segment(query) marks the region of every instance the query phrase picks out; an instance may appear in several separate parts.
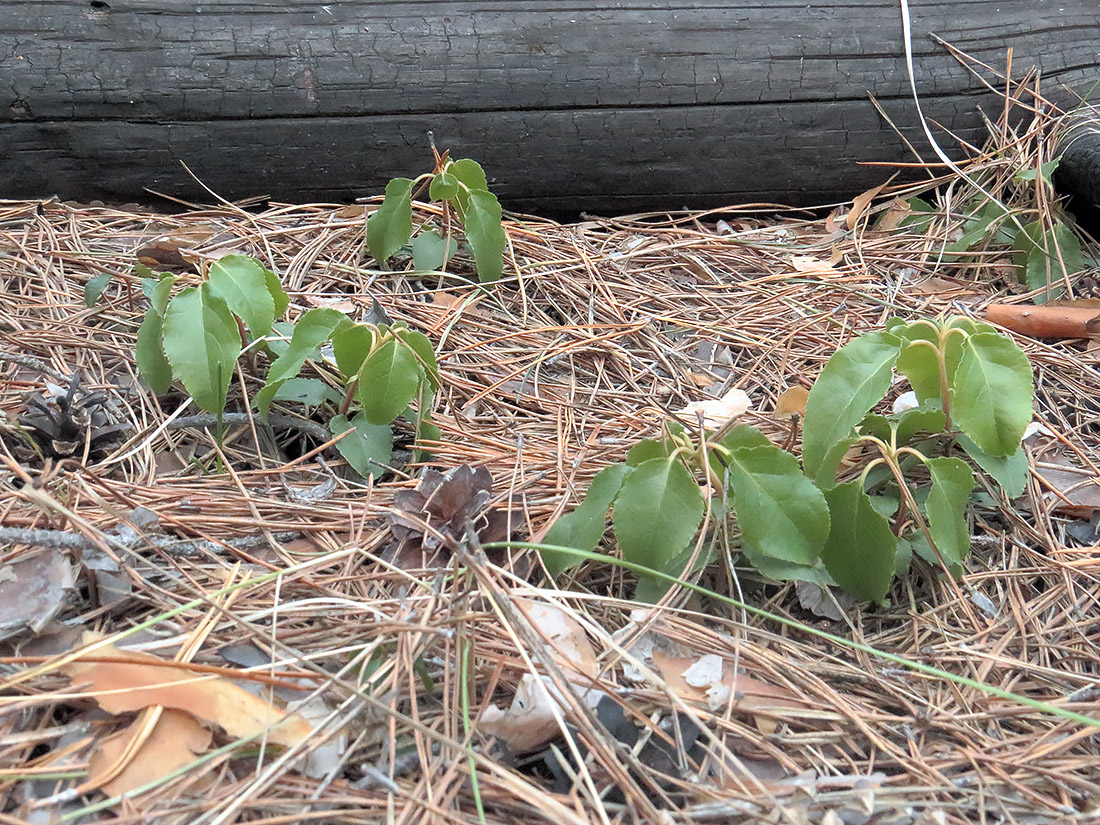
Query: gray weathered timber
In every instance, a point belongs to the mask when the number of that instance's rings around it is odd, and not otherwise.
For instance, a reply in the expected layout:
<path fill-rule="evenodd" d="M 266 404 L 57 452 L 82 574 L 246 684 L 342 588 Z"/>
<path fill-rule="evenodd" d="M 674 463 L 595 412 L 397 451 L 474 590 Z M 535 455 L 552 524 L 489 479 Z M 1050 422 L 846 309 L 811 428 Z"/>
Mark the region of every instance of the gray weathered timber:
<path fill-rule="evenodd" d="M 869 99 L 872 95 L 923 157 L 934 159 L 917 124 L 904 63 L 899 5 L 893 0 L 730 0 L 593 2 L 589 0 L 444 2 L 433 0 L 246 3 L 227 0 L 0 0 L 0 198 L 55 194 L 78 199 L 150 200 L 145 188 L 192 198 L 206 197 L 180 167 L 181 159 L 214 190 L 231 199 L 266 193 L 280 199 L 343 200 L 378 192 L 392 175 L 414 175 L 429 166 L 428 129 L 442 148 L 481 160 L 507 207 L 553 212 L 718 206 L 747 200 L 811 204 L 846 198 L 887 178 L 888 172 L 856 163 L 915 160 Z M 927 115 L 969 141 L 981 140 L 980 105 L 994 113 L 1001 104 L 932 34 L 997 69 L 1011 47 L 1017 72 L 1038 66 L 1046 90 L 1063 83 L 1084 90 L 1100 64 L 1100 9 L 1095 0 L 912 0 L 917 85 Z"/>

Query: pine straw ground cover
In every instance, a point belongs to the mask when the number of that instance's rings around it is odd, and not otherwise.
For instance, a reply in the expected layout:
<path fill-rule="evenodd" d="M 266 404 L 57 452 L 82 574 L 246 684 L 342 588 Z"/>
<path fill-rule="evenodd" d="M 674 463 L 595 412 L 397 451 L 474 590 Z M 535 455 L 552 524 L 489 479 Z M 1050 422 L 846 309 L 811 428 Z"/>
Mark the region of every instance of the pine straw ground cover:
<path fill-rule="evenodd" d="M 530 219 L 509 222 L 506 279 L 485 294 L 460 277 L 425 278 L 365 268 L 363 207 L 273 205 L 254 214 L 229 206 L 168 215 L 49 202 L 0 205 L 0 405 L 5 415 L 0 494 L 5 688 L 0 723 L 1 822 L 96 822 L 108 809 L 121 822 L 793 822 L 838 823 L 1037 822 L 1095 813 L 1100 802 L 1100 756 L 1095 729 L 811 635 L 806 626 L 1099 719 L 1098 551 L 1080 537 L 1088 502 L 1069 512 L 1045 469 L 1095 468 L 1100 377 L 1085 345 L 1017 339 L 1035 365 L 1037 418 L 1048 430 L 1028 442 L 1033 474 L 1023 498 L 976 510 L 967 574 L 955 583 L 922 563 L 895 584 L 888 607 L 812 608 L 811 593 L 717 564 L 702 583 L 797 624 L 785 624 L 683 591 L 632 623 L 631 577 L 612 565 L 586 562 L 559 590 L 546 583 L 531 552 L 482 554 L 469 532 L 430 552 L 394 539 L 395 493 L 414 488 L 423 467 L 406 463 L 374 485 L 350 478 L 332 448 L 288 412 L 272 430 L 239 415 L 218 452 L 211 425 L 178 393 L 157 400 L 136 378 L 133 351 L 144 304 L 132 266 L 139 251 L 186 271 L 230 251 L 254 255 L 280 274 L 296 311 L 332 305 L 360 318 L 374 301 L 435 343 L 444 379 L 433 414 L 443 433 L 425 467 L 485 467 L 492 477 L 491 509 L 510 513 L 514 537 L 538 542 L 556 516 L 576 504 L 595 473 L 658 428 L 666 412 L 740 386 L 755 403 L 747 420 L 783 443 L 793 425 L 773 412 L 785 388 L 809 385 L 838 346 L 890 318 L 982 312 L 989 300 L 1021 291 L 1003 251 L 949 263 L 938 253 L 960 220 L 943 212 L 931 226 L 898 228 L 899 206 L 887 195 L 819 219 L 743 212 L 646 216 L 563 225 Z M 76 375 L 75 396 L 100 412 L 66 459 L 42 462 L 19 451 L 15 422 L 33 395 L 65 393 Z M 529 673 L 548 674 L 565 707 L 551 742 L 526 755 L 506 752 L 484 722 L 490 705 L 507 707 Z M 1028 199 L 1012 187 L 1013 173 L 1048 159 L 1047 122 L 1018 137 L 1006 130 L 967 169 L 1016 207 Z M 584 629 L 597 685 L 618 703 L 594 713 L 565 688 L 566 660 L 543 636 L 554 626 Z M 713 711 L 668 655 L 692 664 L 706 653 L 740 675 L 734 691 Z M 154 668 L 103 646 L 79 666 L 64 656 L 88 630 L 177 666 Z M 666 664 L 630 681 L 625 650 L 644 632 L 661 635 Z M 246 716 L 275 719 L 293 701 L 307 733 L 242 733 Z M 119 707 L 140 677 L 174 694 L 165 711 Z M 234 387 L 237 412 L 259 386 L 244 359 Z M 105 272 L 115 276 L 99 304 L 84 306 L 84 284 Z M 970 184 L 958 177 L 941 180 L 941 206 L 960 198 Z M 255 692 L 254 706 L 229 689 L 230 680 Z M 138 786 L 147 793 L 119 800 L 118 790 Z"/>

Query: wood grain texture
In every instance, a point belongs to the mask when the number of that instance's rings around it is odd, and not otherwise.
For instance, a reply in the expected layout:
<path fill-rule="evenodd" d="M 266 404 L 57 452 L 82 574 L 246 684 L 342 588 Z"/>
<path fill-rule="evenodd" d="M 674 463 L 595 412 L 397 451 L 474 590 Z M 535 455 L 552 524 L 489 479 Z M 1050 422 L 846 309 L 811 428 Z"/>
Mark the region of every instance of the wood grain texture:
<path fill-rule="evenodd" d="M 899 6 L 883 0 L 740 2 L 733 0 L 686 2 L 556 0 L 552 3 L 339 0 L 330 4 L 285 0 L 277 4 L 181 0 L 0 0 L 0 197 L 56 194 L 75 198 L 141 199 L 143 186 L 196 198 L 200 191 L 179 167 L 180 159 L 227 198 L 269 193 L 281 199 L 343 199 L 378 192 L 390 176 L 415 174 L 427 166 L 429 128 L 440 146 L 483 162 L 508 207 L 549 211 L 672 208 L 764 200 L 805 204 L 845 198 L 887 177 L 882 170 L 855 167 L 854 162 L 912 160 L 912 156 L 868 99 L 873 95 L 919 151 L 932 157 L 915 120 L 903 55 Z M 1046 88 L 1064 82 L 1083 89 L 1097 74 L 1100 13 L 1095 0 L 913 1 L 912 8 L 918 87 L 928 116 L 973 141 L 981 137 L 980 103 L 995 112 L 999 102 L 929 34 L 933 33 L 993 67 L 1003 67 L 1010 46 L 1016 67 L 1039 66 Z"/>

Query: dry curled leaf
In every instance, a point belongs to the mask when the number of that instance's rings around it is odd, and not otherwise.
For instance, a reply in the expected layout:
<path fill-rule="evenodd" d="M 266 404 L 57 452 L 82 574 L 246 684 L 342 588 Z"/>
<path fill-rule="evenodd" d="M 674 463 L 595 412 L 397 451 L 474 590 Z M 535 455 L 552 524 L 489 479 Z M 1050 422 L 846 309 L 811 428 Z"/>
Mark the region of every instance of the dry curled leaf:
<path fill-rule="evenodd" d="M 0 567 L 0 639 L 5 639 L 28 631 L 38 634 L 60 612 L 74 592 L 74 578 L 70 561 L 62 552 L 50 551 Z"/>
<path fill-rule="evenodd" d="M 268 742 L 289 747 L 296 745 L 312 733 L 312 725 L 299 715 L 287 713 L 220 676 L 197 673 L 186 669 L 165 666 L 162 660 L 152 655 L 119 649 L 110 644 L 96 648 L 92 654 L 98 658 L 109 658 L 116 661 L 83 661 L 78 658 L 60 668 L 72 679 L 75 687 L 89 694 L 105 710 L 113 714 L 134 712 L 150 706 L 160 706 L 185 711 L 208 724 L 221 726 L 232 738 L 244 738 L 265 732 Z M 98 639 L 97 634 L 85 633 L 85 646 Z"/>
<path fill-rule="evenodd" d="M 495 705 L 488 706 L 479 720 L 478 727 L 481 732 L 497 737 L 506 743 L 512 754 L 527 753 L 538 749 L 559 735 L 560 731 L 555 712 L 555 704 L 559 713 L 567 707 L 567 703 L 550 678 L 528 673 L 521 678 L 510 707 L 503 710 Z M 579 623 L 559 607 L 517 597 L 514 602 L 548 643 L 554 660 L 560 665 L 566 678 L 573 684 L 579 697 L 594 707 L 604 695 L 602 691 L 585 687 L 599 674 L 596 653 Z"/>
<path fill-rule="evenodd" d="M 121 760 L 134 737 L 140 733 L 142 725 L 141 718 L 117 733 L 102 740 L 89 760 L 88 785 L 99 788 L 111 796 L 127 793 L 164 777 L 193 761 L 195 757 L 208 749 L 213 735 L 191 715 L 181 711 L 168 709 L 163 711 L 150 734 L 120 772 L 114 773 L 114 767 Z"/>
<path fill-rule="evenodd" d="M 744 391 L 735 388 L 730 390 L 719 399 L 711 399 L 691 402 L 675 413 L 677 418 L 688 423 L 697 424 L 698 414 L 702 413 L 704 426 L 709 429 L 717 430 L 733 419 L 738 417 L 748 411 L 752 405 L 748 396 Z"/>

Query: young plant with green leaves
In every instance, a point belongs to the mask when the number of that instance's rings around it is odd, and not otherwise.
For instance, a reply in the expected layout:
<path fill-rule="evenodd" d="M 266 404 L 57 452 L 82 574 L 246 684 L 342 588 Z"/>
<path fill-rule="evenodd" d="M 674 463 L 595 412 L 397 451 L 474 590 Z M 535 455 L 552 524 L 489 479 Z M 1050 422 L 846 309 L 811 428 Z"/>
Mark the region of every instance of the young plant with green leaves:
<path fill-rule="evenodd" d="M 343 436 L 336 444 L 341 454 L 360 475 L 378 475 L 391 460 L 394 438 L 392 424 L 402 414 L 415 423 L 419 438 L 437 439 L 440 433 L 428 418 L 432 397 L 440 382 L 433 346 L 427 337 L 399 322 L 357 323 L 334 309 L 307 310 L 295 323 L 277 321 L 290 303 L 276 276 L 253 258 L 231 254 L 214 263 L 203 281 L 171 296 L 177 277 L 167 274 L 143 279 L 143 289 L 151 304 L 137 335 L 136 358 L 140 373 L 158 395 L 167 391 L 173 379 L 178 379 L 203 411 L 220 416 L 224 412 L 235 365 L 246 345 L 263 351 L 274 359 L 253 402 L 265 419 L 273 401 L 298 402 L 318 409 L 333 436 Z M 326 345 L 331 346 L 331 357 L 321 370 L 336 368 L 340 392 L 320 379 L 298 377 L 307 360 L 318 359 Z"/>
<path fill-rule="evenodd" d="M 391 257 L 404 249 L 411 253 L 414 267 L 421 271 L 434 271 L 446 266 L 459 248 L 456 230 L 462 227 L 466 245 L 472 255 L 480 283 L 495 282 L 501 278 L 506 237 L 502 222 L 502 208 L 496 196 L 489 191 L 485 172 L 478 163 L 470 159 L 452 160 L 445 154 L 436 156 L 436 169 L 415 179 L 395 178 L 386 187 L 383 203 L 368 219 L 366 229 L 368 250 L 379 266 L 385 266 Z M 413 237 L 412 203 L 414 192 L 425 187 L 432 201 L 440 203 L 443 209 L 442 228 L 422 226 Z"/>
<path fill-rule="evenodd" d="M 305 312 L 293 327 L 289 343 L 272 364 L 264 385 L 253 401 L 265 418 L 273 401 L 300 402 L 326 410 L 328 425 L 333 436 L 344 435 L 335 445 L 350 465 L 362 476 L 378 475 L 391 460 L 394 438 L 392 423 L 402 415 L 415 424 L 418 438 L 435 440 L 441 433 L 429 419 L 431 400 L 440 382 L 433 346 L 425 334 L 410 329 L 403 322 L 357 323 L 336 310 L 321 308 Z M 308 359 L 318 360 L 328 344 L 332 357 L 325 356 L 321 370 L 334 366 L 344 390 L 338 393 L 321 379 L 297 377 Z"/>
<path fill-rule="evenodd" d="M 1084 268 L 1085 262 L 1079 238 L 1056 212 L 1035 207 L 1012 209 L 982 194 L 981 200 L 963 209 L 964 217 L 960 236 L 944 248 L 944 256 L 949 260 L 963 260 L 973 256 L 974 252 L 996 247 L 1011 248 L 1014 263 L 1019 268 L 1021 280 L 1029 290 L 1046 290 L 1035 298 L 1039 304 L 1058 291 L 1057 285 Z M 1056 158 L 1035 169 L 1024 169 L 1014 176 L 1015 189 L 1026 199 L 1035 203 L 1050 203 L 1057 200 L 1051 178 L 1060 160 Z M 921 198 L 911 198 L 907 203 L 911 213 L 899 225 L 919 234 L 927 231 L 938 211 Z M 1042 198 L 1031 196 L 1030 191 L 1041 188 L 1044 193 Z"/>
<path fill-rule="evenodd" d="M 1026 481 L 1027 461 L 1020 443 L 1032 414 L 1033 387 L 1030 364 L 1018 346 L 989 326 L 963 317 L 937 321 L 891 322 L 886 329 L 857 338 L 833 354 L 808 396 L 804 418 L 802 463 L 754 428 L 734 421 L 694 439 L 677 421 L 666 422 L 661 438 L 641 441 L 630 450 L 624 463 L 609 466 L 596 475 L 582 504 L 552 525 L 544 543 L 593 551 L 601 541 L 609 508 L 613 530 L 624 559 L 664 574 L 680 574 L 693 556 L 701 564 L 706 554 L 693 551 L 706 506 L 703 489 L 712 490 L 711 514 L 723 520 L 730 504 L 740 531 L 742 555 L 767 577 L 839 585 L 859 599 L 883 601 L 895 576 L 907 570 L 913 552 L 953 572 L 959 570 L 970 549 L 966 510 L 976 483 L 972 463 L 1010 496 L 1019 495 Z M 916 404 L 887 415 L 872 413 L 894 384 L 895 370 L 910 381 Z M 561 575 L 577 557 L 546 549 L 542 558 L 551 575 Z M 665 579 L 641 575 L 636 596 L 644 601 L 661 597 Z M 859 458 L 837 480 L 841 467 L 854 453 Z"/>
<path fill-rule="evenodd" d="M 137 334 L 136 359 L 140 374 L 157 394 L 166 393 L 173 379 L 179 380 L 198 406 L 208 413 L 219 415 L 225 410 L 229 385 L 238 359 L 246 344 L 262 344 L 290 302 L 276 275 L 252 257 L 229 254 L 211 265 L 206 276 L 198 286 L 188 286 L 172 296 L 177 277 L 169 274 L 154 276 L 150 270 L 141 287 L 151 303 Z"/>

